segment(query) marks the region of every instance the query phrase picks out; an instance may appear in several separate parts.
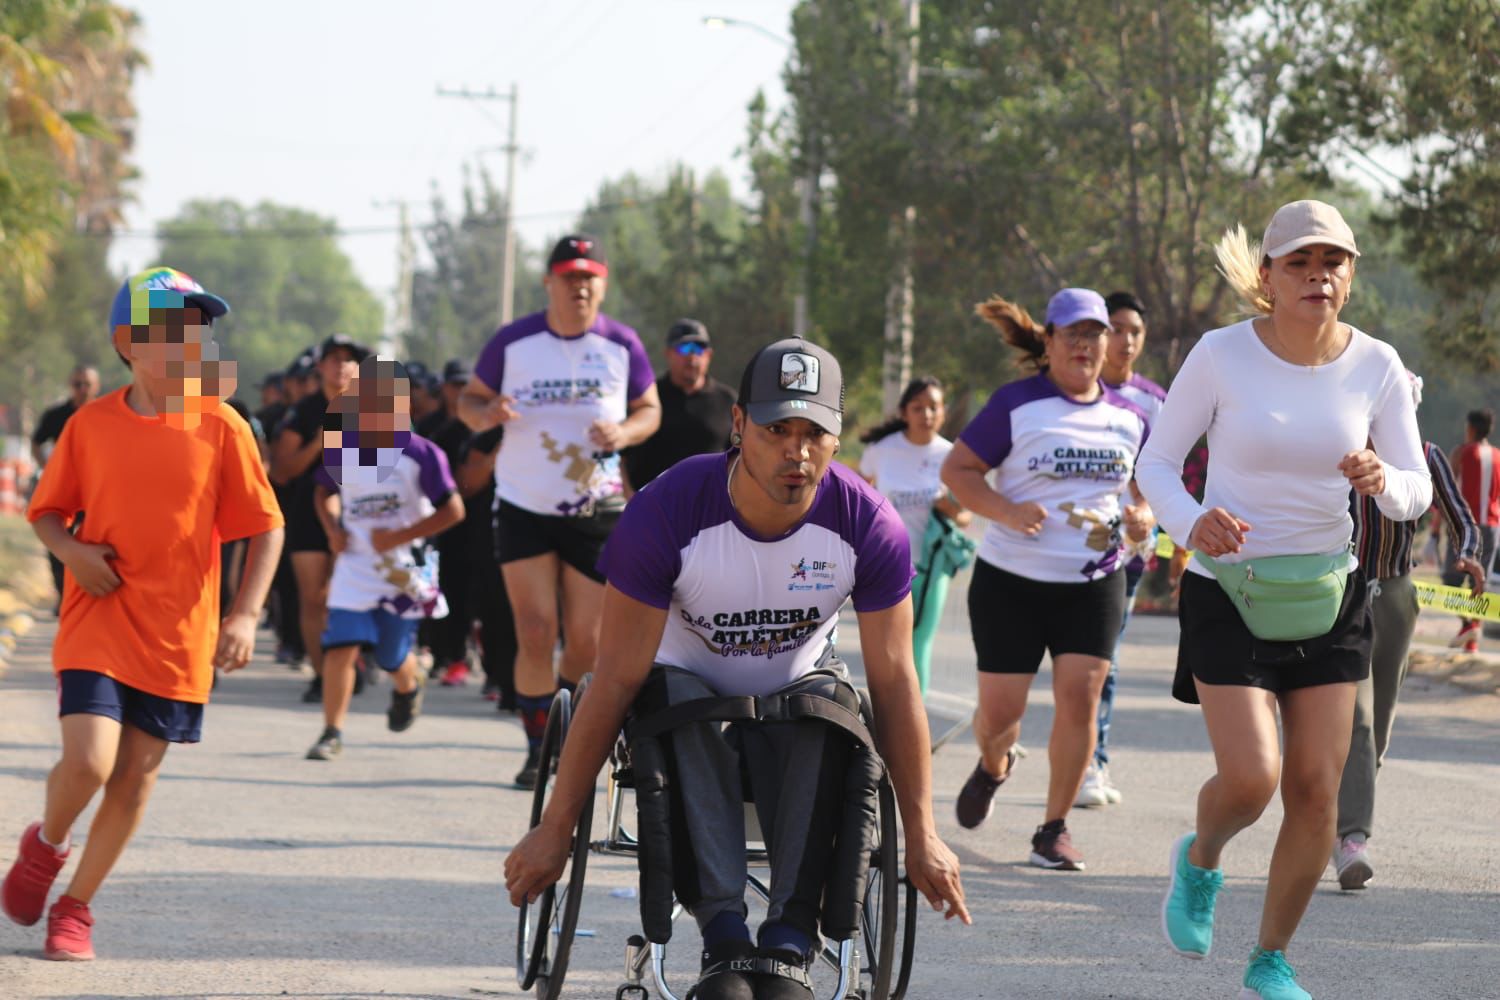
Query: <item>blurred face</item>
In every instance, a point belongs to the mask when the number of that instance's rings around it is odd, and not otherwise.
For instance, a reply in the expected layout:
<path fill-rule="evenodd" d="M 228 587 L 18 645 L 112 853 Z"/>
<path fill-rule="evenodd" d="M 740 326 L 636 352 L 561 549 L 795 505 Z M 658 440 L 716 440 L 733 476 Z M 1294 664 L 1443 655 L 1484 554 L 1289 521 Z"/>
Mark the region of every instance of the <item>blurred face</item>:
<path fill-rule="evenodd" d="M 234 361 L 220 361 L 210 322 L 197 307 L 189 306 L 177 308 L 149 308 L 149 325 L 121 325 L 115 329 L 115 347 L 130 361 L 135 382 L 146 392 L 159 417 L 171 427 L 186 430 L 196 429 L 205 413 L 211 412 L 235 391 L 237 381 Z"/>
<path fill-rule="evenodd" d="M 442 386 L 441 393 L 447 411 L 451 414 L 458 414 L 458 401 L 467 381 L 445 381 Z"/>
<path fill-rule="evenodd" d="M 93 368 L 84 368 L 76 371 L 70 376 L 69 387 L 70 398 L 75 406 L 81 406 L 90 401 L 97 396 L 99 385 L 99 375 Z"/>
<path fill-rule="evenodd" d="M 706 379 L 713 353 L 711 348 L 697 342 L 684 342 L 667 348 L 666 354 L 669 380 L 678 388 L 686 392 L 691 392 L 701 388 Z"/>
<path fill-rule="evenodd" d="M 261 402 L 263 407 L 272 405 L 282 401 L 284 395 L 282 385 L 277 383 L 267 383 L 262 385 L 261 390 Z"/>
<path fill-rule="evenodd" d="M 330 476 L 341 485 L 364 485 L 385 480 L 392 472 L 411 435 L 410 387 L 403 368 L 393 361 L 372 356 L 360 365 L 343 393 L 331 400 L 324 422 L 324 465 Z"/>
<path fill-rule="evenodd" d="M 1313 323 L 1334 321 L 1348 299 L 1355 270 L 1354 258 L 1345 250 L 1330 245 L 1316 244 L 1293 251 L 1270 262 L 1269 268 L 1262 266 L 1261 274 L 1263 285 L 1272 300 L 1276 315 Z"/>
<path fill-rule="evenodd" d="M 1146 334 L 1144 318 L 1135 309 L 1118 309 L 1110 315 L 1110 326 L 1106 340 L 1106 364 L 1111 369 L 1119 371 L 1129 371 L 1142 350 Z"/>
<path fill-rule="evenodd" d="M 1083 392 L 1099 378 L 1104 361 L 1105 325 L 1095 320 L 1085 320 L 1055 329 L 1046 337 L 1046 355 L 1049 373 L 1058 386 L 1070 392 Z"/>
<path fill-rule="evenodd" d="M 330 400 L 344 393 L 358 374 L 359 364 L 353 351 L 344 347 L 336 347 L 318 362 L 317 369 L 321 377 L 322 389 Z"/>
<path fill-rule="evenodd" d="M 607 284 L 606 277 L 585 271 L 573 270 L 559 274 L 549 273 L 543 278 L 548 297 L 548 312 L 559 322 L 585 329 L 592 324 L 598 313 L 605 295 Z"/>
<path fill-rule="evenodd" d="M 924 440 L 930 440 L 938 431 L 946 417 L 943 392 L 935 387 L 929 387 L 914 395 L 903 408 L 901 414 L 910 433 Z"/>
<path fill-rule="evenodd" d="M 810 501 L 838 447 L 838 438 L 810 420 L 802 418 L 789 418 L 761 426 L 749 420 L 744 410 L 737 406 L 733 409 L 735 431 L 742 435 L 742 466 L 760 490 L 777 505 L 794 506 Z"/>

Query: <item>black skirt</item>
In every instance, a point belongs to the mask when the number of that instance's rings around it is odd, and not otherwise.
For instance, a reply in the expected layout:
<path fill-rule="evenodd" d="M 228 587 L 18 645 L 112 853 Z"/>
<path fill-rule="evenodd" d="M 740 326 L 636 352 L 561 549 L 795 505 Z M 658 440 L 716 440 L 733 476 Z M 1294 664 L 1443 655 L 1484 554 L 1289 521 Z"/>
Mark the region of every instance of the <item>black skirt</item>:
<path fill-rule="evenodd" d="M 1364 680 L 1369 675 L 1373 630 L 1367 581 L 1359 570 L 1349 576 L 1339 616 L 1328 634 L 1296 642 L 1275 642 L 1253 637 L 1230 598 L 1215 579 L 1190 572 L 1184 574 L 1179 603 L 1180 639 L 1172 696 L 1190 705 L 1199 703 L 1194 680 L 1205 684 L 1255 687 L 1279 693 L 1299 688 Z"/>

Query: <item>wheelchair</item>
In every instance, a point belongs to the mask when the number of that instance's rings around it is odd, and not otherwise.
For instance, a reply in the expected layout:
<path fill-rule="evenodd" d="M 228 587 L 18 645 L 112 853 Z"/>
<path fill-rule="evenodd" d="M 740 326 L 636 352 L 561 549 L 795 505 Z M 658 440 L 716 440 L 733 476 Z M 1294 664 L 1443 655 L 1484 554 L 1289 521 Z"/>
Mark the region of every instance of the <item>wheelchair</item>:
<path fill-rule="evenodd" d="M 662 750 L 650 737 L 691 721 L 740 722 L 807 716 L 769 715 L 767 704 L 781 699 L 726 697 L 683 702 L 629 723 L 617 738 L 606 768 L 605 836 L 591 840 L 595 797 L 591 794 L 578 818 L 564 875 L 533 902 L 522 902 L 518 919 L 515 965 L 519 988 L 545 1000 L 561 998 L 576 933 L 589 854 L 638 859 L 643 933 L 629 935 L 625 948 L 625 979 L 615 993 L 618 1000 L 678 999 L 668 980 L 664 961 L 673 923 L 685 910 L 671 892 L 671 857 L 649 836 L 639 836 L 628 827 L 624 803 L 629 792 L 637 798 L 637 820 L 647 822 L 652 811 L 666 808 L 665 780 L 640 758 Z M 907 990 L 915 942 L 917 892 L 899 871 L 897 813 L 893 786 L 868 734 L 872 715 L 867 693 L 859 691 L 859 715 L 834 704 L 848 719 L 829 719 L 833 713 L 814 705 L 810 713 L 863 737 L 855 740 L 854 754 L 864 753 L 871 786 L 860 803 L 846 802 L 840 830 L 862 829 L 861 843 L 836 845 L 822 908 L 822 938 L 815 949 L 815 963 L 838 977 L 828 1000 L 902 1000 Z M 529 821 L 533 829 L 540 821 L 575 706 L 585 697 L 590 677 L 585 677 L 573 694 L 561 690 L 553 701 L 543 738 Z M 770 864 L 751 802 L 746 803 L 747 891 L 767 903 L 770 897 L 769 878 L 757 873 Z"/>

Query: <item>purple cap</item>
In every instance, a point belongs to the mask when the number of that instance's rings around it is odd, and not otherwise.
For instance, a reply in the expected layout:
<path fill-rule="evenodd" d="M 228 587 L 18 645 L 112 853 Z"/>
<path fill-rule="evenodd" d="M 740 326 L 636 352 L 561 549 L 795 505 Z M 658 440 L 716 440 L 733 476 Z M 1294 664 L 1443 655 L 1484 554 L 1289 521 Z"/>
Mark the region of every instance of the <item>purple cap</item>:
<path fill-rule="evenodd" d="M 1080 288 L 1065 288 L 1054 295 L 1049 302 L 1046 311 L 1046 323 L 1056 327 L 1064 327 L 1078 322 L 1092 320 L 1109 327 L 1109 314 L 1103 297 L 1093 290 Z"/>

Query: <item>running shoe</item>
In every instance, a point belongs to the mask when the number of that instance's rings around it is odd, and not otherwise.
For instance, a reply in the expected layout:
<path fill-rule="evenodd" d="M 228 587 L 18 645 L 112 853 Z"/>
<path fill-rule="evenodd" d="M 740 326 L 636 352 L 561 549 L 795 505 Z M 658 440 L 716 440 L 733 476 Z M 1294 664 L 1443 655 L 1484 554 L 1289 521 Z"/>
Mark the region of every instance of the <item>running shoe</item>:
<path fill-rule="evenodd" d="M 1049 821 L 1038 828 L 1032 839 L 1031 864 L 1045 869 L 1073 871 L 1083 871 L 1086 867 L 1083 856 L 1071 843 L 1071 837 L 1063 819 Z"/>
<path fill-rule="evenodd" d="M 1479 644 L 1477 638 L 1470 638 L 1464 645 L 1463 649 L 1465 653 L 1470 655 L 1477 654 L 1479 650 Z"/>
<path fill-rule="evenodd" d="M 55 902 L 48 913 L 48 929 L 44 947 L 45 957 L 50 960 L 61 961 L 91 961 L 96 958 L 91 941 L 91 931 L 94 921 L 88 905 L 72 897 L 64 895 Z"/>
<path fill-rule="evenodd" d="M 11 920 L 23 926 L 31 926 L 38 922 L 44 910 L 48 893 L 71 851 L 60 853 L 40 839 L 42 823 L 36 822 L 28 826 L 22 835 L 16 859 L 8 872 L 0 889 L 0 906 Z"/>
<path fill-rule="evenodd" d="M 1369 850 L 1365 837 L 1361 835 L 1354 835 L 1341 839 L 1334 849 L 1332 859 L 1341 889 L 1351 891 L 1364 889 L 1374 876 L 1369 854 Z"/>
<path fill-rule="evenodd" d="M 1113 782 L 1112 777 L 1106 764 L 1099 765 L 1100 784 L 1111 805 L 1122 803 L 1123 794 Z"/>
<path fill-rule="evenodd" d="M 301 696 L 302 703 L 313 704 L 322 703 L 322 688 L 321 677 L 315 676 L 310 682 L 308 687 Z"/>
<path fill-rule="evenodd" d="M 305 759 L 312 760 L 330 760 L 338 756 L 342 750 L 341 734 L 338 730 L 331 727 L 326 727 L 319 739 L 307 752 Z"/>
<path fill-rule="evenodd" d="M 352 695 L 359 695 L 363 693 L 371 679 L 369 672 L 362 659 L 356 662 Z"/>
<path fill-rule="evenodd" d="M 1297 984 L 1295 972 L 1280 950 L 1268 951 L 1256 948 L 1252 953 L 1243 981 L 1244 988 L 1240 994 L 1240 1000 L 1313 1000 L 1310 994 Z"/>
<path fill-rule="evenodd" d="M 514 785 L 517 789 L 526 790 L 534 790 L 538 775 L 540 760 L 540 748 L 529 749 L 525 763 L 514 779 Z"/>
<path fill-rule="evenodd" d="M 1012 747 L 1008 752 L 1005 772 L 998 778 L 990 776 L 980 760 L 960 791 L 955 803 L 955 810 L 959 824 L 968 829 L 977 828 L 992 812 L 994 793 L 1011 775 L 1018 756 L 1016 748 Z"/>
<path fill-rule="evenodd" d="M 1170 862 L 1171 882 L 1162 907 L 1163 931 L 1170 945 L 1182 956 L 1198 959 L 1206 957 L 1211 949 L 1216 898 L 1223 886 L 1223 869 L 1203 869 L 1188 861 L 1189 848 L 1197 836 L 1194 832 L 1179 837 L 1172 847 Z"/>
<path fill-rule="evenodd" d="M 1473 651 L 1468 645 L 1472 643 L 1477 647 L 1477 641 L 1481 633 L 1481 623 L 1476 620 L 1463 623 L 1458 632 L 1448 643 L 1450 648 L 1463 648 L 1467 651 Z"/>
<path fill-rule="evenodd" d="M 448 665 L 441 676 L 441 685 L 451 687 L 465 686 L 470 674 L 470 669 L 467 663 L 462 661 L 456 661 Z"/>
<path fill-rule="evenodd" d="M 500 690 L 497 683 L 487 681 L 483 686 L 481 692 L 481 697 L 488 702 L 498 702 L 500 699 Z"/>
<path fill-rule="evenodd" d="M 1106 775 L 1102 766 L 1091 763 L 1087 769 L 1074 806 L 1082 808 L 1094 808 L 1106 806 L 1111 802 L 1104 783 Z"/>
<path fill-rule="evenodd" d="M 387 715 L 389 731 L 400 732 L 408 730 L 420 714 L 424 690 L 419 683 L 411 692 L 403 693 L 393 690 Z"/>

